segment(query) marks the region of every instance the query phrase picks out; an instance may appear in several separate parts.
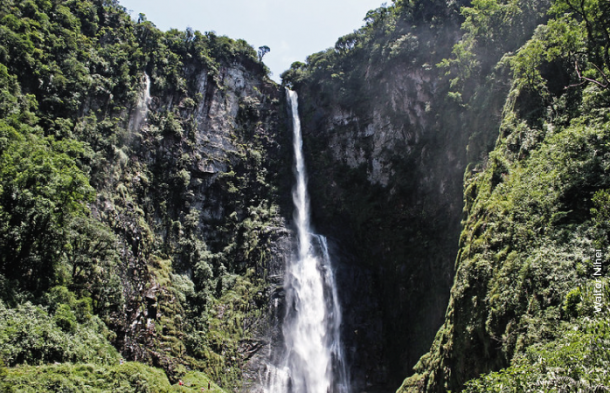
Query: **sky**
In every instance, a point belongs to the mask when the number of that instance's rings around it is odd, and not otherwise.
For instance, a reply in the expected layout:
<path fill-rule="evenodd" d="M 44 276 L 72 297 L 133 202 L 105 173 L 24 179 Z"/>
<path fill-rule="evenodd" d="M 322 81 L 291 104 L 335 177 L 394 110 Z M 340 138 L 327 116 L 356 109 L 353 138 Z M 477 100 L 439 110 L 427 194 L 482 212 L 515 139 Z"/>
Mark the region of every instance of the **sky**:
<path fill-rule="evenodd" d="M 184 30 L 188 27 L 204 32 L 213 31 L 218 35 L 225 35 L 234 39 L 244 39 L 255 48 L 265 45 L 270 47 L 270 51 L 262 60 L 271 70 L 273 79 L 279 83 L 281 73 L 289 68 L 294 61 L 304 61 L 308 55 L 333 47 L 338 38 L 361 27 L 367 11 L 380 7 L 384 1 L 380 0 L 119 0 L 135 20 L 141 12 L 161 30 L 166 31 L 172 28 Z"/>

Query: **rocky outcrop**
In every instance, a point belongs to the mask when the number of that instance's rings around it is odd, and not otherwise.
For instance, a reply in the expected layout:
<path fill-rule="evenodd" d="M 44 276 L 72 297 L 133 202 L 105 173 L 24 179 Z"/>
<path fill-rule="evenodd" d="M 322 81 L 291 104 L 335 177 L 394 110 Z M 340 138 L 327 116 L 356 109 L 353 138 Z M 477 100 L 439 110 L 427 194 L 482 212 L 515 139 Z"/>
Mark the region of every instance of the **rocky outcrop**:
<path fill-rule="evenodd" d="M 148 109 L 132 133 L 124 145 L 116 148 L 124 162 L 110 173 L 95 208 L 101 221 L 108 221 L 121 233 L 120 240 L 124 251 L 123 290 L 126 308 L 112 319 L 118 322 L 118 344 L 128 359 L 153 362 L 172 372 L 201 349 L 195 347 L 209 341 L 215 329 L 210 325 L 197 325 L 206 314 L 217 320 L 219 334 L 229 334 L 229 343 L 219 343 L 206 357 L 217 357 L 216 363 L 208 360 L 203 368 L 220 382 L 235 384 L 257 380 L 271 337 L 273 310 L 267 300 L 281 283 L 283 259 L 288 252 L 291 237 L 280 210 L 277 189 L 281 187 L 278 167 L 283 158 L 278 88 L 271 82 L 263 80 L 257 70 L 233 63 L 213 75 L 208 70 L 193 66 L 185 67 L 184 79 L 192 82 L 186 93 L 158 89 L 154 73 L 150 78 L 152 84 Z M 231 292 L 239 280 L 244 280 L 245 292 L 239 292 L 241 306 L 226 302 L 224 295 Z M 234 332 L 225 332 L 224 324 L 233 324 L 232 318 L 244 325 Z M 123 197 L 105 198 L 103 192 L 114 187 Z M 228 308 L 236 308 L 234 313 L 214 312 Z M 197 329 L 207 331 L 206 336 L 196 336 Z M 142 110 L 139 104 L 134 110 L 141 116 Z M 176 317 L 184 321 L 177 325 Z"/>
<path fill-rule="evenodd" d="M 379 72 L 382 76 L 370 84 L 377 86 L 366 90 L 371 97 L 383 97 L 379 101 L 369 100 L 365 110 L 354 111 L 340 107 L 319 107 L 315 94 L 305 86 L 299 93 L 303 100 L 305 147 L 308 157 L 314 219 L 322 232 L 336 239 L 342 246 L 350 263 L 341 266 L 348 271 L 339 282 L 341 295 L 345 301 L 346 341 L 351 347 L 355 367 L 353 373 L 358 385 L 386 386 L 387 392 L 392 390 L 426 350 L 442 320 L 453 275 L 453 266 L 459 234 L 461 213 L 462 177 L 467 164 L 466 151 L 469 133 L 441 114 L 449 110 L 441 97 L 446 91 L 437 87 L 435 81 L 438 77 L 435 72 L 396 66 Z"/>

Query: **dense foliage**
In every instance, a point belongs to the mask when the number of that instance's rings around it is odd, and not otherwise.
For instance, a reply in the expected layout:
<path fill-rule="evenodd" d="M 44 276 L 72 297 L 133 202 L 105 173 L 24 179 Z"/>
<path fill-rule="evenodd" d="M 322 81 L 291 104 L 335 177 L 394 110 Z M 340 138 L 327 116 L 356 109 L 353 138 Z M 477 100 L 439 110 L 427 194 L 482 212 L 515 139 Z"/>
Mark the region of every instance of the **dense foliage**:
<path fill-rule="evenodd" d="M 507 100 L 496 146 L 486 161 L 473 167 L 465 181 L 465 219 L 457 261 L 457 272 L 445 321 L 429 353 L 422 358 L 416 368 L 417 374 L 405 381 L 401 391 L 440 391 L 461 389 L 468 380 L 480 374 L 509 367 L 468 383 L 466 391 L 561 391 L 608 388 L 606 374 L 598 372 L 608 357 L 606 341 L 607 296 L 606 265 L 599 272 L 593 262 L 599 257 L 606 263 L 609 250 L 607 211 L 610 162 L 610 93 L 604 80 L 609 70 L 600 53 L 607 53 L 606 4 L 593 1 L 576 2 L 557 0 L 551 5 L 547 22 L 538 26 L 529 41 L 516 51 L 503 56 L 502 63 L 511 65 L 513 84 Z M 481 15 L 493 2 L 484 2 L 463 10 L 464 15 Z M 473 35 L 467 35 L 454 52 L 468 46 Z M 478 53 L 471 50 L 467 64 L 477 63 Z M 486 29 L 474 33 L 478 42 L 487 36 Z M 600 286 L 602 302 L 596 303 L 595 286 Z M 514 21 L 511 17 L 501 28 L 511 28 Z M 455 64 L 462 65 L 465 59 L 454 58 Z M 466 30 L 473 34 L 467 17 Z M 526 12 L 520 6 L 516 12 Z"/>
<path fill-rule="evenodd" d="M 0 356 L 10 369 L 6 378 L 21 391 L 83 391 L 87 385 L 93 391 L 165 391 L 190 369 L 203 371 L 220 384 L 232 387 L 239 385 L 246 360 L 252 355 L 245 349 L 264 321 L 268 284 L 263 280 L 271 256 L 268 246 L 280 224 L 277 203 L 277 170 L 271 170 L 280 153 L 274 136 L 277 92 L 255 50 L 244 41 L 191 30 L 161 32 L 143 14 L 134 22 L 116 0 L 7 0 L 0 5 L 0 321 Z M 119 369 L 120 356 L 161 367 L 166 374 L 139 364 Z M 31 376 L 34 369 L 25 365 L 42 365 L 55 362 L 62 366 L 45 366 L 42 380 Z M 217 137 L 226 141 L 218 145 L 209 140 Z M 206 381 L 204 374 L 191 374 Z"/>
<path fill-rule="evenodd" d="M 0 354 L 7 364 L 11 366 L 21 364 L 42 364 L 56 362 L 95 362 L 99 364 L 113 364 L 119 361 L 119 355 L 115 348 L 110 345 L 108 339 L 111 334 L 99 318 L 88 313 L 87 307 L 80 304 L 75 304 L 75 311 L 67 304 L 54 304 L 57 309 L 52 317 L 41 307 L 26 303 L 10 309 L 0 303 Z"/>
<path fill-rule="evenodd" d="M 547 392 L 588 391 L 604 391 L 610 383 L 606 370 L 610 361 L 608 347 L 610 341 L 608 321 L 604 319 L 595 321 L 587 320 L 579 320 L 574 324 L 562 327 L 562 335 L 555 340 L 545 343 L 540 343 L 530 346 L 525 353 L 515 357 L 510 367 L 485 375 L 478 379 L 468 382 L 464 391 L 469 392 L 495 392 L 526 391 L 539 390 Z"/>
<path fill-rule="evenodd" d="M 223 393 L 227 391 L 210 381 L 210 390 L 207 389 L 209 380 L 207 376 L 198 372 L 189 372 L 182 377 L 183 385 L 172 384 L 162 370 L 134 362 L 127 362 L 121 365 L 107 366 L 96 364 L 75 364 L 47 365 L 38 367 L 28 366 L 21 366 L 11 369 L 6 375 L 6 385 L 15 392 L 25 392 L 30 393 L 56 391 L 74 393 L 85 392 L 99 393 L 106 392 L 129 393 L 172 393 L 176 392 L 191 393 L 200 393 L 202 388 L 209 392 Z"/>

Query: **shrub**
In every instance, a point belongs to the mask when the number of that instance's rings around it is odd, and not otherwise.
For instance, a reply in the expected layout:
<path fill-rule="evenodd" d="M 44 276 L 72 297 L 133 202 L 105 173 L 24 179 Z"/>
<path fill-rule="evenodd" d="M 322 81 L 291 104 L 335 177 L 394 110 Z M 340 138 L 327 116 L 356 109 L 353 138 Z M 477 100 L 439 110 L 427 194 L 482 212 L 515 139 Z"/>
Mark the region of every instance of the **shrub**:
<path fill-rule="evenodd" d="M 118 362 L 119 355 L 106 338 L 108 332 L 102 321 L 96 317 L 91 318 L 86 325 L 78 324 L 74 314 L 68 305 L 63 304 L 58 307 L 54 316 L 50 316 L 45 308 L 28 303 L 20 305 L 15 308 L 8 308 L 0 301 L 0 354 L 10 366 L 21 364 L 42 364 L 52 362 L 93 362 L 103 364 Z"/>

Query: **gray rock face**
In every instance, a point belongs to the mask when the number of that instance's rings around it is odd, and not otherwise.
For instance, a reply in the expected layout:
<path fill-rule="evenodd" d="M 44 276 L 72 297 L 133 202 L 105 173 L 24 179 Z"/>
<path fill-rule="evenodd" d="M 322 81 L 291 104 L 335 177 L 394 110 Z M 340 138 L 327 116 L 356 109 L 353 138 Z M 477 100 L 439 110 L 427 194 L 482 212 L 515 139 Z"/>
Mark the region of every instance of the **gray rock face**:
<path fill-rule="evenodd" d="M 273 232 L 273 240 L 271 244 L 271 257 L 268 268 L 268 293 L 270 302 L 266 320 L 262 320 L 256 332 L 255 337 L 258 347 L 255 353 L 246 363 L 244 369 L 244 383 L 241 389 L 242 393 L 263 393 L 267 382 L 268 365 L 275 354 L 280 353 L 283 346 L 282 324 L 285 313 L 285 293 L 283 287 L 285 270 L 288 260 L 294 252 L 294 234 L 290 231 L 283 227 L 267 228 Z"/>
<path fill-rule="evenodd" d="M 130 122 L 130 136 L 123 146 L 115 147 L 117 160 L 122 164 L 109 174 L 106 187 L 113 187 L 126 196 L 123 200 L 101 196 L 93 208 L 100 220 L 112 221 L 119 234 L 124 262 L 122 284 L 126 307 L 116 319 L 125 323 L 115 329 L 119 331 L 117 343 L 126 358 L 151 362 L 161 366 L 172 375 L 177 366 L 199 351 L 196 331 L 209 332 L 214 317 L 219 325 L 243 323 L 242 331 L 230 332 L 231 344 L 205 349 L 213 352 L 228 376 L 218 376 L 218 382 L 249 387 L 260 386 L 260 375 L 269 353 L 269 346 L 277 332 L 278 299 L 281 295 L 284 260 L 291 251 L 292 237 L 280 206 L 278 189 L 282 188 L 280 173 L 283 158 L 278 86 L 262 78 L 261 72 L 237 63 L 213 73 L 195 66 L 186 66 L 184 70 L 185 87 L 181 91 L 159 87 L 154 74 L 141 89 L 150 91 L 150 99 L 141 100 L 133 110 L 137 119 Z M 235 307 L 222 298 L 240 281 L 250 292 L 240 294 L 249 301 L 240 317 L 225 312 Z"/>
<path fill-rule="evenodd" d="M 396 149 L 404 146 L 406 155 L 412 153 L 413 146 L 418 144 L 430 121 L 426 111 L 435 94 L 435 86 L 430 83 L 431 75 L 421 70 L 411 70 L 403 69 L 395 78 L 386 81 L 387 91 L 384 92 L 390 108 L 372 103 L 367 113 L 354 113 L 338 107 L 331 108 L 322 127 L 329 134 L 329 146 L 334 160 L 345 163 L 351 168 L 365 167 L 368 181 L 373 184 L 379 184 L 386 187 L 396 172 L 391 161 Z M 401 123 L 397 124 L 393 119 L 397 115 L 401 117 Z"/>
<path fill-rule="evenodd" d="M 303 126 L 315 224 L 321 233 L 335 239 L 344 254 L 339 285 L 345 312 L 345 338 L 352 356 L 354 385 L 371 390 L 394 391 L 421 355 L 426 352 L 443 320 L 454 272 L 453 265 L 457 251 L 462 207 L 462 179 L 468 161 L 467 147 L 471 130 L 463 128 L 458 121 L 445 113 L 455 113 L 455 108 L 445 100 L 446 88 L 438 85 L 438 73 L 433 69 L 396 64 L 379 73 L 376 80 L 365 82 L 366 88 L 354 93 L 363 97 L 357 109 L 339 106 L 318 106 L 319 99 L 311 86 L 304 85 L 299 92 L 305 119 Z"/>

